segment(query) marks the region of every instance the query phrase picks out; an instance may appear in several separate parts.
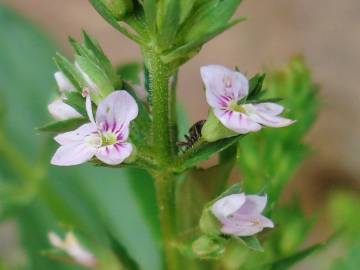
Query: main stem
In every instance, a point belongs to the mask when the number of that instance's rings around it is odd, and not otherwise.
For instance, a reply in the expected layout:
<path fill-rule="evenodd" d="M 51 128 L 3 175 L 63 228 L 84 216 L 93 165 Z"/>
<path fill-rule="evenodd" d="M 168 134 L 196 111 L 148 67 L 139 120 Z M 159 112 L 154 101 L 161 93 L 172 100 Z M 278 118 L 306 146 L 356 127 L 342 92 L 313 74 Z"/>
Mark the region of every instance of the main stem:
<path fill-rule="evenodd" d="M 174 175 L 168 170 L 173 159 L 174 151 L 172 151 L 173 144 L 171 138 L 170 116 L 171 106 L 171 97 L 169 93 L 169 80 L 171 76 L 171 70 L 169 66 L 163 63 L 158 55 L 152 51 L 144 51 L 144 59 L 149 72 L 150 86 L 152 101 L 152 114 L 153 118 L 152 131 L 152 135 L 154 151 L 154 156 L 158 164 L 160 169 L 151 173 L 155 179 L 157 198 L 159 209 L 159 216 L 161 228 L 163 245 L 165 256 L 165 270 L 176 270 L 178 265 L 177 258 L 177 253 L 173 245 L 176 239 L 175 197 L 175 184 Z"/>

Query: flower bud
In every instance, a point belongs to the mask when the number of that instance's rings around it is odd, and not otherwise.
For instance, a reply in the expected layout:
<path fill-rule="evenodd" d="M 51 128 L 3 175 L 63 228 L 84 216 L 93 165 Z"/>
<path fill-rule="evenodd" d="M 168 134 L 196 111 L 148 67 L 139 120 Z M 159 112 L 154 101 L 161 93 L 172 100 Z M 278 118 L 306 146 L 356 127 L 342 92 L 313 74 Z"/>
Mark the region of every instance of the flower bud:
<path fill-rule="evenodd" d="M 103 3 L 116 19 L 120 21 L 121 20 L 128 14 L 132 11 L 134 6 L 133 4 L 133 0 L 102 0 Z"/>
<path fill-rule="evenodd" d="M 238 135 L 235 132 L 230 130 L 223 126 L 223 125 L 214 114 L 212 111 L 209 114 L 208 118 L 203 127 L 201 132 L 202 136 L 203 139 L 208 142 L 212 142 L 217 141 L 221 139 L 230 137 Z"/>
<path fill-rule="evenodd" d="M 223 254 L 225 250 L 224 241 L 222 238 L 204 235 L 204 236 L 199 237 L 198 239 L 193 242 L 192 247 L 193 252 L 200 257 L 205 258 L 215 258 Z"/>

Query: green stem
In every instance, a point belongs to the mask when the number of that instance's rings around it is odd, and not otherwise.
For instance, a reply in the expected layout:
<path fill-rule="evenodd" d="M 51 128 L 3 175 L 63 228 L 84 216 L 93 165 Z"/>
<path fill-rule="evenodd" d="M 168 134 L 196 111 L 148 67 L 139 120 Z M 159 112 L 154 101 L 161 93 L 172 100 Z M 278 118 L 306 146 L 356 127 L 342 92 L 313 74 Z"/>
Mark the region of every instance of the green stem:
<path fill-rule="evenodd" d="M 172 156 L 170 135 L 169 116 L 170 107 L 169 102 L 169 91 L 170 67 L 167 65 L 162 63 L 159 56 L 155 53 L 151 51 L 150 52 L 146 51 L 144 54 L 145 62 L 149 72 L 150 88 L 152 96 L 152 111 L 153 121 L 152 130 L 153 142 L 156 154 L 159 164 L 164 166 L 170 164 Z"/>
<path fill-rule="evenodd" d="M 153 171 L 152 175 L 155 179 L 157 198 L 159 210 L 159 216 L 161 228 L 166 270 L 176 270 L 178 267 L 177 256 L 177 252 L 173 245 L 176 240 L 175 196 L 175 177 L 169 171 L 175 152 L 171 149 L 175 149 L 171 137 L 171 112 L 174 105 L 171 101 L 173 96 L 169 93 L 169 80 L 171 76 L 171 68 L 160 60 L 160 56 L 152 51 L 144 51 L 144 58 L 149 74 L 149 82 L 152 98 L 152 114 L 153 118 L 152 125 L 152 137 L 154 153 L 154 158 L 160 169 Z"/>
<path fill-rule="evenodd" d="M 156 188 L 157 198 L 159 210 L 159 216 L 162 236 L 163 246 L 165 257 L 165 270 L 175 270 L 178 268 L 177 253 L 174 243 L 176 242 L 177 235 L 176 234 L 175 202 L 175 182 L 172 175 L 160 174 L 155 173 L 154 176 L 156 180 Z"/>

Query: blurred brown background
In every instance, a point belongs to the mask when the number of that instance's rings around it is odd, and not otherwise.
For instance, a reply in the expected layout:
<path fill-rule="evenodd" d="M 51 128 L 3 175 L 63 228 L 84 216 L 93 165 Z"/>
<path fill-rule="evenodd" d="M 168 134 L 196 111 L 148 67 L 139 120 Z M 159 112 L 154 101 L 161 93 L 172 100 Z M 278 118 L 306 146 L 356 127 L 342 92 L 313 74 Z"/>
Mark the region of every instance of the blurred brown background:
<path fill-rule="evenodd" d="M 264 67 L 281 67 L 294 54 L 302 53 L 313 72 L 315 81 L 321 85 L 322 107 L 320 118 L 307 140 L 312 144 L 314 152 L 297 175 L 295 187 L 306 195 L 304 201 L 309 211 L 315 206 L 321 207 L 328 190 L 334 185 L 359 189 L 360 181 L 360 145 L 358 141 L 360 134 L 360 92 L 358 88 L 360 57 L 360 0 L 245 0 L 237 14 L 249 16 L 248 20 L 217 38 L 203 49 L 201 53 L 181 70 L 179 95 L 190 114 L 192 121 L 204 118 L 207 112 L 207 107 L 201 87 L 199 68 L 203 64 L 217 63 L 232 66 L 237 65 L 251 74 L 259 71 Z M 80 37 L 81 28 L 85 29 L 98 39 L 114 63 L 130 61 L 140 57 L 138 48 L 115 31 L 100 18 L 86 0 L 1 0 L 42 27 L 70 56 L 71 52 L 66 39 L 69 35 Z"/>

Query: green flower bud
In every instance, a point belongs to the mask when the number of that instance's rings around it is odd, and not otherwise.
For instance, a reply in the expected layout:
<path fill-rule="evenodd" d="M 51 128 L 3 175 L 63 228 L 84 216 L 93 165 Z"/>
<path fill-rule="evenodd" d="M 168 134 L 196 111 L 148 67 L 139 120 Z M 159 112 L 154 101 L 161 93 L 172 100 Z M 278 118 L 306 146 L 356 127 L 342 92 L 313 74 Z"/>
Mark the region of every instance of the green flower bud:
<path fill-rule="evenodd" d="M 102 0 L 103 3 L 116 19 L 120 21 L 121 20 L 132 11 L 134 7 L 133 2 L 133 0 Z"/>
<path fill-rule="evenodd" d="M 218 237 L 214 237 L 205 235 L 199 238 L 193 242 L 192 247 L 193 252 L 198 256 L 204 258 L 216 258 L 223 254 L 225 250 L 224 239 Z"/>
<path fill-rule="evenodd" d="M 89 58 L 81 56 L 76 56 L 76 60 L 75 65 L 80 72 L 85 82 L 85 87 L 89 88 L 89 92 L 91 97 L 93 101 L 97 104 L 114 90 L 114 88 L 111 81 L 106 74 L 107 73 Z"/>
<path fill-rule="evenodd" d="M 209 114 L 208 118 L 202 129 L 201 133 L 204 140 L 208 142 L 212 142 L 217 141 L 221 139 L 230 137 L 238 135 L 238 134 L 233 131 L 230 130 L 223 126 L 223 125 L 214 114 L 212 110 Z"/>

